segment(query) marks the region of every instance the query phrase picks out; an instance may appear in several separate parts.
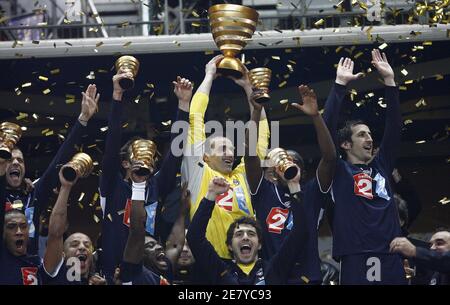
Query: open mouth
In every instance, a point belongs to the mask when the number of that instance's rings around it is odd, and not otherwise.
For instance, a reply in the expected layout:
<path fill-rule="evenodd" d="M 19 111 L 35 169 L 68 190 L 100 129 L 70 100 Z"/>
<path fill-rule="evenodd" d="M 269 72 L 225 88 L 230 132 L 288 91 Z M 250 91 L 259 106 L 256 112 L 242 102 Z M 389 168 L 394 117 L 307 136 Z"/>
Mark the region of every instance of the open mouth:
<path fill-rule="evenodd" d="M 87 255 L 83 254 L 78 255 L 77 257 L 80 261 L 81 262 L 86 262 L 87 258 Z"/>
<path fill-rule="evenodd" d="M 241 254 L 245 255 L 249 255 L 251 252 L 251 246 L 249 245 L 244 245 L 242 246 L 241 246 L 240 250 Z"/>
<path fill-rule="evenodd" d="M 364 146 L 363 149 L 367 152 L 371 154 L 372 152 L 372 146 L 370 145 L 366 146 Z"/>
<path fill-rule="evenodd" d="M 161 253 L 157 254 L 156 259 L 159 261 L 165 261 L 165 254 L 163 252 L 159 252 Z"/>
<path fill-rule="evenodd" d="M 19 178 L 20 176 L 20 170 L 16 169 L 12 169 L 11 171 L 10 169 L 9 176 L 12 178 Z"/>
<path fill-rule="evenodd" d="M 17 249 L 22 249 L 24 245 L 24 240 L 16 240 L 15 244 Z"/>
<path fill-rule="evenodd" d="M 228 166 L 231 167 L 233 164 L 233 159 L 231 158 L 223 158 L 223 162 Z"/>

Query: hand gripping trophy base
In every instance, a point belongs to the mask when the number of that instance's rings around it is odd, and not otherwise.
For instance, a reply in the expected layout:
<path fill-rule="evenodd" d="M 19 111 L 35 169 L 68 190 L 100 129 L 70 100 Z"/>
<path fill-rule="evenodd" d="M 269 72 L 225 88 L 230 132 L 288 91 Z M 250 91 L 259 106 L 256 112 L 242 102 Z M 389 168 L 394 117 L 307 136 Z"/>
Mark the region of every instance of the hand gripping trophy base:
<path fill-rule="evenodd" d="M 244 67 L 240 60 L 236 58 L 232 57 L 225 57 L 218 63 L 217 68 L 217 73 L 218 73 L 224 76 L 230 76 L 238 79 L 242 77 L 245 73 L 246 72 Z"/>

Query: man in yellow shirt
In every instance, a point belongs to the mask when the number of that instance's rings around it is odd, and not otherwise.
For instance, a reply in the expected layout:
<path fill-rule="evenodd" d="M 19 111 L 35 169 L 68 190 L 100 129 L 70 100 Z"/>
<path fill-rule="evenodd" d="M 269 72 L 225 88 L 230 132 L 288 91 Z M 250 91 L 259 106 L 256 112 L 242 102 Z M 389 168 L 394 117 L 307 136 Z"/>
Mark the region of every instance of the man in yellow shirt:
<path fill-rule="evenodd" d="M 223 258 L 231 258 L 226 245 L 226 233 L 228 228 L 233 221 L 243 216 L 254 216 L 250 193 L 246 179 L 245 166 L 242 158 L 239 165 L 233 169 L 234 157 L 234 145 L 227 137 L 216 137 L 206 140 L 204 117 L 209 101 L 209 95 L 213 80 L 217 77 L 216 65 L 224 56 L 218 55 L 208 62 L 205 68 L 205 77 L 195 94 L 190 104 L 188 141 L 182 163 L 182 180 L 188 182 L 188 188 L 191 193 L 191 203 L 190 216 L 192 220 L 200 202 L 207 193 L 209 182 L 216 176 L 225 178 L 230 185 L 230 189 L 216 198 L 216 204 L 207 228 L 206 237 L 214 247 L 219 256 Z M 259 124 L 258 147 L 257 152 L 261 159 L 265 154 L 268 146 L 269 128 L 265 114 L 263 111 Z M 248 102 L 252 93 L 252 86 L 246 73 L 241 79 L 232 79 L 245 90 Z M 249 101 L 250 111 L 253 112 L 253 107 Z"/>

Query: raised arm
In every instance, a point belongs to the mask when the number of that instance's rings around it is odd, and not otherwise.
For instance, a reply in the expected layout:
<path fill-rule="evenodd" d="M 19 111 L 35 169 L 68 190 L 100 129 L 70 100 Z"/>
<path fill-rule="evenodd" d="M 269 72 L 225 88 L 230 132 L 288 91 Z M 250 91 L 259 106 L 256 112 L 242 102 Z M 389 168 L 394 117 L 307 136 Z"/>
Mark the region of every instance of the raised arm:
<path fill-rule="evenodd" d="M 172 141 L 181 134 L 183 134 L 183 130 L 181 133 L 171 133 L 170 144 L 170 148 L 166 154 L 156 177 L 158 182 L 159 194 L 160 198 L 164 198 L 174 189 L 176 182 L 176 174 L 178 173 L 182 160 L 182 154 L 175 155 L 172 149 Z M 189 105 L 191 100 L 193 85 L 189 80 L 178 76 L 176 81 L 173 82 L 174 86 L 174 92 L 178 98 L 178 107 L 177 120 L 188 122 L 189 120 Z M 184 139 L 180 143 L 185 143 Z"/>
<path fill-rule="evenodd" d="M 202 82 L 195 93 L 190 106 L 189 115 L 189 121 L 190 125 L 188 137 L 188 144 L 194 144 L 205 141 L 206 137 L 205 130 L 204 118 L 207 107 L 208 106 L 210 90 L 212 86 L 213 81 L 217 76 L 216 71 L 217 73 L 217 62 L 221 60 L 224 57 L 222 55 L 218 55 L 213 58 L 206 64 L 205 69 L 205 76 Z"/>
<path fill-rule="evenodd" d="M 307 204 L 302 201 L 301 188 L 299 183 L 301 170 L 299 169 L 296 177 L 295 177 L 287 183 L 289 188 L 291 201 L 291 207 L 293 214 L 294 227 L 282 244 L 279 250 L 272 258 L 269 267 L 268 276 L 273 282 L 269 284 L 285 284 L 294 266 L 297 257 L 300 250 L 305 248 L 309 237 L 308 234 L 307 219 L 304 205 Z"/>
<path fill-rule="evenodd" d="M 63 253 L 64 249 L 63 244 L 63 235 L 65 231 L 67 223 L 67 208 L 68 200 L 72 187 L 76 182 L 77 179 L 71 182 L 67 181 L 63 176 L 62 171 L 67 166 L 63 166 L 59 172 L 59 178 L 61 185 L 57 200 L 51 212 L 49 223 L 47 245 L 44 256 L 44 265 L 45 269 L 49 274 L 53 274 L 60 264 L 63 258 Z"/>
<path fill-rule="evenodd" d="M 302 111 L 312 119 L 315 128 L 320 149 L 322 156 L 317 169 L 317 173 L 319 186 L 322 192 L 327 192 L 331 185 L 334 174 L 337 156 L 336 153 L 336 149 L 327 127 L 318 110 L 317 99 L 316 95 L 313 90 L 308 88 L 307 86 L 301 85 L 298 89 L 303 102 L 302 104 L 295 103 L 291 105 Z"/>
<path fill-rule="evenodd" d="M 134 264 L 139 264 L 142 262 L 144 254 L 145 235 L 146 212 L 144 207 L 145 199 L 146 181 L 149 176 L 139 176 L 134 173 L 143 165 L 142 161 L 133 161 L 132 168 L 132 173 L 131 177 L 133 182 L 132 185 L 132 200 L 130 220 L 130 225 L 127 243 L 126 244 L 123 255 L 123 262 Z"/>
<path fill-rule="evenodd" d="M 167 240 L 165 248 L 166 257 L 170 260 L 173 266 L 175 266 L 181 253 L 184 246 L 185 238 L 185 223 L 186 215 L 188 215 L 190 208 L 190 192 L 187 188 L 187 183 L 184 183 L 182 187 L 181 194 L 181 199 L 179 211 L 179 215 L 175 222 L 173 226 L 170 234 Z"/>
<path fill-rule="evenodd" d="M 338 145 L 337 140 L 337 126 L 339 115 L 343 100 L 345 96 L 346 92 L 346 87 L 349 82 L 356 79 L 363 77 L 363 73 L 353 74 L 354 65 L 353 61 L 349 58 L 341 58 L 338 64 L 336 78 L 335 82 L 332 87 L 327 99 L 324 110 L 323 118 L 328 128 L 336 147 Z"/>
<path fill-rule="evenodd" d="M 400 144 L 401 132 L 402 125 L 401 120 L 401 116 L 399 102 L 399 92 L 394 79 L 394 72 L 387 59 L 387 58 L 384 52 L 381 56 L 379 49 L 374 49 L 372 52 L 372 63 L 378 71 L 382 77 L 386 87 L 385 90 L 385 98 L 387 106 L 386 113 L 384 134 L 382 139 L 377 157 L 386 167 L 390 172 L 394 169 L 394 165 Z"/>
<path fill-rule="evenodd" d="M 48 205 L 48 198 L 51 197 L 52 191 L 57 185 L 59 181 L 58 174 L 58 165 L 67 163 L 74 154 L 75 152 L 75 145 L 80 143 L 82 135 L 86 131 L 88 122 L 97 111 L 100 95 L 97 91 L 96 85 L 90 84 L 82 94 L 81 111 L 77 121 L 69 134 L 58 150 L 55 156 L 37 183 L 35 188 L 33 201 L 37 209 L 34 214 L 35 219 L 38 220 L 41 211 L 44 211 Z"/>
<path fill-rule="evenodd" d="M 257 155 L 257 144 L 253 138 L 255 137 L 255 133 L 251 133 L 251 130 L 256 130 L 256 137 L 259 137 L 259 123 L 262 115 L 263 107 L 255 101 L 254 97 L 258 95 L 256 91 L 255 93 L 251 95 L 250 100 L 251 117 L 249 125 L 246 129 L 245 140 L 245 153 L 244 157 L 245 169 L 247 179 L 252 195 L 256 192 L 259 183 L 263 174 L 263 171 L 261 165 L 261 161 Z M 251 140 L 250 133 L 252 137 Z"/>
<path fill-rule="evenodd" d="M 110 112 L 108 118 L 108 128 L 105 145 L 105 149 L 102 164 L 102 173 L 100 179 L 100 189 L 102 193 L 102 196 L 105 196 L 113 191 L 115 186 L 115 181 L 117 181 L 117 175 L 119 175 L 121 166 L 120 153 L 120 149 L 122 130 L 122 120 L 124 109 L 124 102 L 122 102 L 124 91 L 120 86 L 119 81 L 124 78 L 132 78 L 133 76 L 131 72 L 122 73 L 120 69 L 113 77 L 113 95 Z"/>
<path fill-rule="evenodd" d="M 216 196 L 225 192 L 229 189 L 229 185 L 225 179 L 217 177 L 212 179 L 209 185 L 207 194 L 203 200 L 199 204 L 199 206 L 192 220 L 186 237 L 196 262 L 204 273 L 206 282 L 210 284 L 217 284 L 220 277 L 226 269 L 226 265 L 219 256 L 212 245 L 206 238 L 206 229 L 215 205 Z"/>

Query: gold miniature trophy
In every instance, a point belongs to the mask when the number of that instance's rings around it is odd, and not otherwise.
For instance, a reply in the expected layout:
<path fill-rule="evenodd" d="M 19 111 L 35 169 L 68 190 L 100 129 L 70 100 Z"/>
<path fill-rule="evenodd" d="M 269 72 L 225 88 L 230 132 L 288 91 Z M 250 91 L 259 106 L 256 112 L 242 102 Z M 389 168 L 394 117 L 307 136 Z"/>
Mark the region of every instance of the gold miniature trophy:
<path fill-rule="evenodd" d="M 14 147 L 18 142 L 21 137 L 22 133 L 21 127 L 14 123 L 6 122 L 0 123 L 0 158 L 7 160 L 11 158 L 11 154 Z"/>
<path fill-rule="evenodd" d="M 253 88 L 258 89 L 261 93 L 256 96 L 255 101 L 262 104 L 266 103 L 270 101 L 269 89 L 271 78 L 272 71 L 268 68 L 260 67 L 262 68 L 257 68 L 250 70 L 248 75 Z"/>
<path fill-rule="evenodd" d="M 116 71 L 119 71 L 121 68 L 124 73 L 129 72 L 133 73 L 133 79 L 128 78 L 124 78 L 119 81 L 120 86 L 125 90 L 128 90 L 134 87 L 134 78 L 136 77 L 139 70 L 140 63 L 139 62 L 135 57 L 131 56 L 122 56 L 116 60 L 115 65 Z"/>
<path fill-rule="evenodd" d="M 141 161 L 145 164 L 137 170 L 136 174 L 140 176 L 145 176 L 151 174 L 154 168 L 156 157 L 157 149 L 156 145 L 153 141 L 149 140 L 140 139 L 135 141 L 131 144 L 131 148 L 132 152 L 131 156 L 131 160 L 136 160 Z"/>
<path fill-rule="evenodd" d="M 84 178 L 90 175 L 93 169 L 93 162 L 91 158 L 88 154 L 80 152 L 74 155 L 71 160 L 67 164 L 68 166 L 63 169 L 62 174 L 64 178 L 68 181 L 74 181 L 77 177 Z"/>
<path fill-rule="evenodd" d="M 240 5 L 228 4 L 218 4 L 210 7 L 208 11 L 208 16 L 212 34 L 215 42 L 225 57 L 218 63 L 217 72 L 225 76 L 231 76 L 237 78 L 242 77 L 246 71 L 240 60 L 234 57 L 247 45 L 247 41 L 251 39 L 256 28 L 259 14 L 254 9 Z"/>
<path fill-rule="evenodd" d="M 268 158 L 273 162 L 274 166 L 278 168 L 280 172 L 282 172 L 285 179 L 289 180 L 293 178 L 297 175 L 298 171 L 298 169 L 292 159 L 284 149 L 280 148 L 275 148 L 268 153 L 267 158 Z"/>

